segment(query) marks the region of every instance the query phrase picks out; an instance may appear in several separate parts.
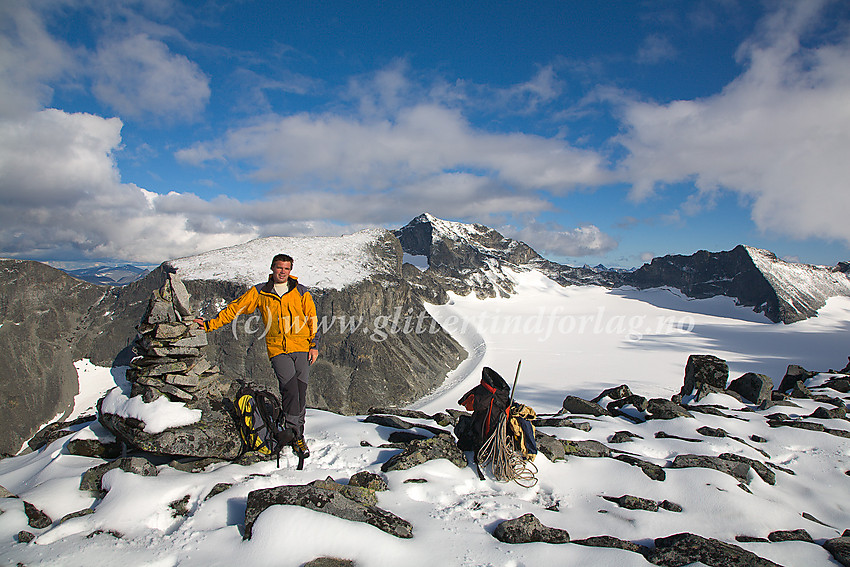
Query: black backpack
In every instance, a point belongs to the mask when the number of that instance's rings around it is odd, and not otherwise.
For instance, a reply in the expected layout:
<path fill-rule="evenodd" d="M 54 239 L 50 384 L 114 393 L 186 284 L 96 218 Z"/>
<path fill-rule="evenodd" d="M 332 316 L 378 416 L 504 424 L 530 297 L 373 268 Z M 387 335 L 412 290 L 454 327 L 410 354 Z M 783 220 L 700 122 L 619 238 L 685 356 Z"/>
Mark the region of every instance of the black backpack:
<path fill-rule="evenodd" d="M 248 451 L 256 451 L 264 455 L 275 455 L 279 466 L 280 453 L 283 447 L 291 444 L 295 438 L 295 432 L 289 428 L 282 428 L 280 422 L 282 415 L 281 406 L 276 397 L 268 392 L 250 385 L 243 385 L 237 393 L 234 403 L 234 410 L 242 442 L 243 454 Z M 299 458 L 298 470 L 303 469 L 303 459 Z"/>
<path fill-rule="evenodd" d="M 503 378 L 495 371 L 487 366 L 482 369 L 482 378 L 479 384 L 463 396 L 458 402 L 468 410 L 472 412 L 472 445 L 471 449 L 477 452 L 489 438 L 499 423 L 502 416 L 506 416 L 510 400 L 511 388 Z"/>

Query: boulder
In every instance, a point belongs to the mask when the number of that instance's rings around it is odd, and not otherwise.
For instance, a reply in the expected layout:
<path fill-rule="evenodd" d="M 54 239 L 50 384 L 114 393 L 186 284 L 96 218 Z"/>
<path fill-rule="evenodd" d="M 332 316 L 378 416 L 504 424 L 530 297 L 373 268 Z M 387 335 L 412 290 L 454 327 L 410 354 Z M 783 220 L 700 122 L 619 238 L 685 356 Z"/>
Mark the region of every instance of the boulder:
<path fill-rule="evenodd" d="M 683 566 L 698 562 L 709 566 L 736 567 L 781 567 L 776 564 L 738 546 L 717 540 L 688 533 L 682 533 L 666 537 L 655 539 L 655 548 L 649 550 L 645 557 L 652 564 L 666 566 Z"/>
<path fill-rule="evenodd" d="M 353 486 L 365 488 L 374 491 L 385 491 L 389 488 L 386 480 L 380 475 L 366 471 L 361 471 L 351 476 L 349 480 L 349 486 Z"/>
<path fill-rule="evenodd" d="M 536 444 L 539 452 L 552 462 L 565 460 L 566 454 L 564 443 L 560 440 L 552 436 L 537 431 L 535 435 Z"/>
<path fill-rule="evenodd" d="M 609 457 L 611 454 L 611 449 L 599 442 L 594 440 L 561 440 L 565 450 L 566 455 L 582 457 Z"/>
<path fill-rule="evenodd" d="M 613 457 L 616 459 L 641 469 L 643 473 L 650 478 L 657 481 L 664 481 L 666 478 L 666 474 L 663 468 L 658 465 L 640 459 L 630 455 L 620 454 Z"/>
<path fill-rule="evenodd" d="M 728 389 L 737 393 L 747 400 L 755 404 L 760 404 L 766 400 L 770 400 L 773 387 L 773 382 L 771 378 L 765 375 L 749 372 L 734 380 L 730 384 Z"/>
<path fill-rule="evenodd" d="M 567 395 L 562 404 L 564 410 L 572 414 L 582 414 L 596 416 L 611 415 L 608 411 L 597 403 L 585 400 L 579 397 L 571 395 Z"/>
<path fill-rule="evenodd" d="M 808 371 L 796 364 L 792 364 L 787 366 L 786 372 L 781 381 L 779 386 L 778 391 L 783 392 L 787 392 L 793 389 L 797 384 L 797 382 L 804 382 L 817 374 L 816 372 Z"/>
<path fill-rule="evenodd" d="M 802 541 L 810 543 L 814 543 L 814 541 L 810 534 L 804 529 L 796 529 L 794 530 L 779 530 L 771 532 L 768 536 L 768 540 L 772 542 L 791 541 Z"/>
<path fill-rule="evenodd" d="M 402 452 L 395 455 L 382 465 L 381 470 L 385 472 L 396 470 L 405 470 L 435 459 L 447 459 L 459 468 L 465 468 L 468 464 L 467 459 L 450 434 L 442 433 L 428 439 L 412 441 Z"/>
<path fill-rule="evenodd" d="M 647 419 L 673 419 L 683 417 L 691 418 L 694 416 L 682 406 L 670 400 L 659 398 L 653 398 L 648 401 L 646 410 L 648 413 Z"/>
<path fill-rule="evenodd" d="M 558 544 L 563 543 L 568 543 L 570 540 L 568 532 L 562 529 L 544 526 L 533 514 L 529 513 L 517 518 L 501 522 L 494 530 L 493 537 L 504 543 L 516 544 L 538 542 Z"/>
<path fill-rule="evenodd" d="M 41 529 L 49 527 L 53 521 L 48 515 L 29 502 L 24 501 L 24 510 L 27 517 L 29 526 L 37 529 Z"/>
<path fill-rule="evenodd" d="M 702 455 L 686 454 L 681 454 L 676 456 L 670 466 L 672 468 L 684 468 L 697 467 L 714 469 L 732 476 L 744 484 L 748 483 L 748 474 L 751 467 L 747 463 L 726 458 Z"/>
<path fill-rule="evenodd" d="M 571 543 L 593 547 L 600 547 L 621 549 L 645 555 L 649 550 L 649 548 L 633 542 L 619 539 L 614 536 L 594 536 L 580 540 L 571 540 Z"/>
<path fill-rule="evenodd" d="M 688 359 L 686 366 L 683 386 L 680 391 L 680 395 L 685 396 L 691 395 L 697 388 L 697 385 L 701 383 L 721 389 L 725 389 L 728 379 L 729 372 L 727 362 L 713 355 L 691 355 Z"/>
<path fill-rule="evenodd" d="M 850 567 L 850 534 L 846 530 L 841 537 L 833 538 L 828 540 L 823 543 L 823 547 L 830 553 L 837 562 L 846 567 Z"/>
<path fill-rule="evenodd" d="M 143 476 L 156 476 L 158 472 L 155 466 L 150 463 L 147 459 L 140 457 L 126 457 L 93 467 L 83 473 L 79 487 L 80 490 L 91 492 L 95 494 L 99 494 L 103 492 L 102 481 L 103 476 L 109 471 L 117 468 L 126 472 Z"/>
<path fill-rule="evenodd" d="M 243 540 L 251 539 L 253 525 L 262 512 L 272 505 L 300 506 L 312 510 L 332 515 L 346 520 L 367 523 L 391 535 L 401 538 L 411 538 L 413 534 L 413 526 L 405 520 L 375 505 L 374 492 L 367 489 L 359 489 L 343 485 L 332 487 L 333 481 L 319 481 L 304 485 L 288 485 L 251 491 L 247 498 L 244 535 Z"/>

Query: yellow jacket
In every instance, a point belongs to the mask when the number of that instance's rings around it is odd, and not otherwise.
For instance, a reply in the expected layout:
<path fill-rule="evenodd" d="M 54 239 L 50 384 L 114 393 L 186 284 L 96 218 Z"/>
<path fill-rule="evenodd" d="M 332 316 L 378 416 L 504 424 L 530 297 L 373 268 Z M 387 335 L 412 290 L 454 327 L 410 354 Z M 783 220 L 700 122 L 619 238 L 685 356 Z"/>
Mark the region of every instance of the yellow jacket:
<path fill-rule="evenodd" d="M 307 288 L 297 283 L 297 278 L 289 276 L 289 290 L 280 297 L 274 292 L 274 284 L 271 278 L 265 284 L 257 284 L 227 306 L 214 318 L 205 322 L 205 329 L 211 332 L 233 321 L 240 316 L 252 313 L 259 308 L 265 327 L 258 332 L 264 332 L 269 358 L 285 353 L 304 352 L 317 347 L 318 321 L 314 302 Z"/>

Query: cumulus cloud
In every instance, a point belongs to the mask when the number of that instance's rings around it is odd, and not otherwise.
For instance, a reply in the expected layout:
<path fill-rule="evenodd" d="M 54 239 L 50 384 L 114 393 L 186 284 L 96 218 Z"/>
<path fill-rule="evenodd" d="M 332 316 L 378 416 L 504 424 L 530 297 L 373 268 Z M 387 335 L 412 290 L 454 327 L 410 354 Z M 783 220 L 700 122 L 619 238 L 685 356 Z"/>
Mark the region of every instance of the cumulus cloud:
<path fill-rule="evenodd" d="M 78 66 L 72 49 L 48 33 L 41 15 L 26 2 L 0 2 L 0 117 L 17 115 L 38 110 L 52 98 L 53 90 L 49 85 L 51 81 L 74 71 Z"/>
<path fill-rule="evenodd" d="M 171 197 L 157 195 L 131 184 L 121 183 L 113 153 L 120 144 L 122 123 L 118 118 L 106 119 L 88 114 L 70 114 L 53 108 L 27 115 L 19 120 L 0 121 L 0 237 L 0 247 L 6 255 L 51 259 L 68 258 L 112 258 L 155 263 L 175 256 L 194 253 L 243 241 L 257 234 L 253 226 L 217 216 L 215 209 L 193 216 L 190 210 L 177 210 L 166 206 Z"/>
<path fill-rule="evenodd" d="M 824 25 L 825 2 L 786 2 L 762 22 L 756 34 L 739 49 L 738 57 L 746 70 L 718 94 L 703 99 L 674 101 L 668 104 L 634 101 L 623 108 L 627 133 L 619 139 L 629 153 L 621 169 L 635 184 L 630 196 L 640 201 L 667 184 L 693 180 L 699 194 L 687 204 L 710 203 L 714 193 L 724 190 L 736 192 L 751 204 L 752 218 L 760 229 L 799 238 L 816 237 L 842 240 L 850 244 L 850 227 L 845 218 L 850 202 L 847 181 L 850 177 L 850 161 L 847 157 L 850 139 L 850 40 L 846 28 L 837 28 L 832 43 L 810 43 L 807 34 L 814 25 Z"/>
<path fill-rule="evenodd" d="M 490 133 L 474 129 L 459 111 L 435 104 L 423 103 L 401 109 L 392 119 L 370 120 L 336 114 L 299 114 L 265 119 L 260 123 L 232 130 L 222 139 L 197 144 L 176 153 L 179 160 L 198 165 L 208 162 L 237 160 L 251 164 L 256 180 L 274 183 L 283 191 L 298 190 L 317 181 L 330 186 L 354 188 L 365 191 L 380 191 L 392 186 L 404 186 L 458 170 L 477 171 L 475 175 L 523 190 L 542 189 L 555 192 L 565 192 L 576 187 L 601 183 L 609 176 L 602 156 L 593 151 L 572 147 L 563 141 L 519 133 Z"/>
<path fill-rule="evenodd" d="M 136 118 L 152 116 L 174 120 L 194 120 L 204 108 L 210 97 L 209 79 L 199 66 L 184 56 L 172 52 L 164 42 L 144 34 L 136 34 L 129 37 L 116 38 L 104 41 L 92 56 L 93 92 L 98 98 L 125 117 Z"/>
<path fill-rule="evenodd" d="M 504 235 L 521 240 L 543 255 L 550 255 L 558 257 L 577 257 L 602 255 L 616 249 L 619 245 L 615 239 L 592 224 L 584 225 L 568 230 L 547 224 L 536 223 L 532 222 L 522 229 L 504 228 Z"/>

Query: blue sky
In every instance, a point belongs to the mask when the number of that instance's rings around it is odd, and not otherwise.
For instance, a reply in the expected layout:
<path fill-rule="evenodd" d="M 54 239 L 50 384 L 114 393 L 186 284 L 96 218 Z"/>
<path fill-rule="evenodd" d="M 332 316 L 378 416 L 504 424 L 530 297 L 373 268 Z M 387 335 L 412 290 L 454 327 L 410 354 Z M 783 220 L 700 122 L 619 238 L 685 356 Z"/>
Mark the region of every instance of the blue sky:
<path fill-rule="evenodd" d="M 850 4 L 839 0 L 749 1 L 326 2 L 113 0 L 0 0 L 0 256 L 35 259 L 60 264 L 129 262 L 151 264 L 265 236 L 337 235 L 369 227 L 398 228 L 423 211 L 445 219 L 483 223 L 524 241 L 550 259 L 574 265 L 586 263 L 633 267 L 655 256 L 730 249 L 740 243 L 769 249 L 787 259 L 830 265 L 849 258 L 850 162 Z"/>

